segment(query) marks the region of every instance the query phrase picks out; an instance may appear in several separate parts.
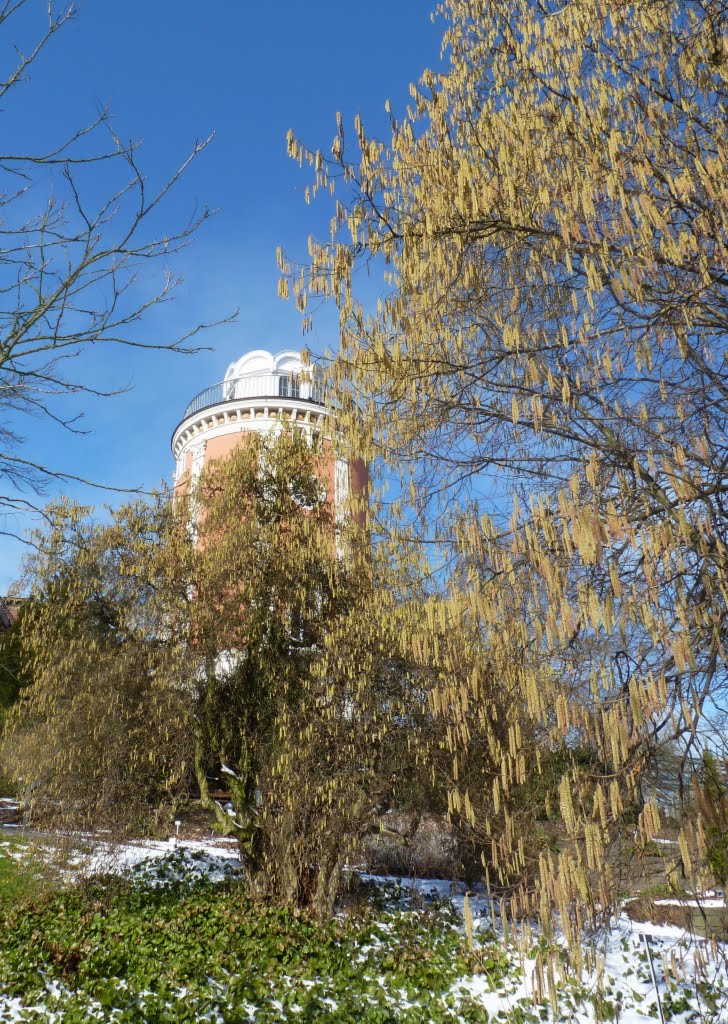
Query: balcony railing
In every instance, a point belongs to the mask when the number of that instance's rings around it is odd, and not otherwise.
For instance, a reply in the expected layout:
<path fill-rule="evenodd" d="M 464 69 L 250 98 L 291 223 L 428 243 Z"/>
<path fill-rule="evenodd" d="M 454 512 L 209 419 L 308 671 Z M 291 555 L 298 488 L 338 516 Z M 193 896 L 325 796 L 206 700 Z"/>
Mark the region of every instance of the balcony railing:
<path fill-rule="evenodd" d="M 230 401 L 239 401 L 249 399 L 266 399 L 279 398 L 299 400 L 320 405 L 324 405 L 324 390 L 322 385 L 296 374 L 277 372 L 267 372 L 228 379 L 208 387 L 193 398 L 186 408 L 183 419 L 208 407 Z"/>

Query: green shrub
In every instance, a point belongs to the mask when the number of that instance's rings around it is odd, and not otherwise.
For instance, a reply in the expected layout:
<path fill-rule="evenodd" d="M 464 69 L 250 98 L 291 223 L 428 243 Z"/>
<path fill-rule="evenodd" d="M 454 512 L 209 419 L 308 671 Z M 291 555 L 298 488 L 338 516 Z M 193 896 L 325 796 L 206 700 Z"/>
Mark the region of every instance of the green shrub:
<path fill-rule="evenodd" d="M 176 882 L 151 888 L 145 883 L 107 878 L 10 910 L 0 907 L 0 995 L 20 997 L 29 1006 L 42 1000 L 49 1007 L 49 987 L 60 986 L 57 1006 L 64 1022 L 84 1020 L 94 1006 L 99 1020 L 146 1021 L 193 1021 L 217 1007 L 225 1021 L 247 1019 L 248 1009 L 255 1008 L 256 1024 L 267 1024 L 290 1017 L 298 1021 L 325 1019 L 333 1024 L 407 1022 L 459 1020 L 472 1024 L 486 1019 L 484 1012 L 467 994 L 452 995 L 452 983 L 472 968 L 451 904 L 386 890 L 375 901 L 357 902 L 354 913 L 323 924 L 293 910 L 251 902 L 236 885 Z M 508 958 L 496 951 L 481 956 L 489 977 L 495 985 L 509 967 Z"/>

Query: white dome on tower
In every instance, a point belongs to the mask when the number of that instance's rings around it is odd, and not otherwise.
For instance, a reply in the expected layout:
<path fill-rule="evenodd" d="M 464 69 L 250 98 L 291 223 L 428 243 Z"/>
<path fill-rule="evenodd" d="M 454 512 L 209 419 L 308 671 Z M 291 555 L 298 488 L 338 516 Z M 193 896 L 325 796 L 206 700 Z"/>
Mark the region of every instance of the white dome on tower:
<path fill-rule="evenodd" d="M 293 350 L 285 350 L 272 354 L 265 350 L 258 349 L 244 355 L 230 364 L 225 375 L 225 380 L 261 373 L 283 373 L 287 374 L 299 372 L 304 368 L 301 353 Z"/>
<path fill-rule="evenodd" d="M 187 472 L 196 476 L 206 458 L 223 456 L 246 432 L 265 433 L 280 428 L 282 422 L 293 423 L 307 434 L 326 437 L 328 414 L 324 404 L 320 370 L 299 351 L 283 350 L 274 354 L 262 349 L 255 349 L 229 364 L 223 380 L 205 389 L 193 398 L 173 434 L 172 448 L 176 463 L 176 479 L 180 480 Z"/>
<path fill-rule="evenodd" d="M 183 491 L 194 486 L 206 462 L 227 456 L 234 448 L 252 434 L 266 434 L 288 428 L 299 430 L 310 439 L 321 441 L 327 454 L 321 465 L 322 478 L 337 510 L 344 507 L 351 488 L 355 494 L 365 494 L 368 484 L 367 468 L 357 458 L 351 462 L 336 452 L 329 413 L 324 401 L 323 376 L 318 366 L 303 353 L 293 350 L 283 350 L 274 354 L 257 348 L 229 364 L 224 379 L 200 392 L 188 405 L 172 437 L 172 450 L 175 461 L 175 486 Z"/>

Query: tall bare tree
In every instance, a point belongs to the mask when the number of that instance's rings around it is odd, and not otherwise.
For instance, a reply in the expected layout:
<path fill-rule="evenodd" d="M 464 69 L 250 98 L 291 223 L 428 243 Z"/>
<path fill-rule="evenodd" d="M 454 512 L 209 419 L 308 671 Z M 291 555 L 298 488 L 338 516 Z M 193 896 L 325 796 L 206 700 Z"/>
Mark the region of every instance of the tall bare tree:
<path fill-rule="evenodd" d="M 167 180 L 153 186 L 141 168 L 139 143 L 123 141 L 115 132 L 109 111 L 104 110 L 66 137 L 55 137 L 50 123 L 43 129 L 47 137 L 37 151 L 0 152 L 0 487 L 0 514 L 33 507 L 32 493 L 54 479 L 75 479 L 70 467 L 47 464 L 31 456 L 23 446 L 22 418 L 34 414 L 74 432 L 81 428 L 66 399 L 73 395 L 106 395 L 118 392 L 100 390 L 79 372 L 77 358 L 85 349 L 98 344 L 188 352 L 203 324 L 194 325 L 182 335 L 157 342 L 146 339 L 139 328 L 147 311 L 172 297 L 178 282 L 167 268 L 168 260 L 186 246 L 211 213 L 206 206 L 192 211 L 188 219 L 176 219 L 160 231 L 160 212 L 167 216 L 169 196 L 193 160 L 206 148 L 212 137 L 196 142 L 190 153 Z M 33 69 L 77 14 L 75 5 L 58 7 L 50 0 L 5 0 L 0 5 L 0 40 L 10 42 L 16 59 L 0 76 L 0 99 L 3 119 L 10 120 L 16 95 L 29 87 Z M 25 15 L 46 11 L 46 25 L 24 53 L 17 37 L 26 31 Z M 139 280 L 139 271 L 151 264 L 160 266 L 158 287 Z"/>

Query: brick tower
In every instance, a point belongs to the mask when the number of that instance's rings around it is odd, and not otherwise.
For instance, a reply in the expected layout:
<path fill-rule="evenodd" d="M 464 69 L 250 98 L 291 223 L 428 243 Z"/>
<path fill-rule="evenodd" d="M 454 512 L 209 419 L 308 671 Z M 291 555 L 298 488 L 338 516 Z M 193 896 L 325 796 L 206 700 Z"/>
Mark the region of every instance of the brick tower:
<path fill-rule="evenodd" d="M 319 440 L 327 454 L 322 463 L 322 483 L 337 512 L 345 511 L 350 494 L 365 495 L 368 482 L 367 467 L 359 460 L 348 460 L 335 454 L 329 413 L 324 401 L 320 370 L 311 361 L 304 367 L 300 352 L 287 350 L 272 354 L 264 350 L 255 350 L 243 356 L 228 367 L 224 380 L 205 389 L 193 398 L 173 434 L 171 443 L 175 464 L 175 490 L 185 491 L 195 483 L 207 461 L 223 457 L 253 432 L 264 435 L 290 426 L 301 430 L 312 440 Z"/>

